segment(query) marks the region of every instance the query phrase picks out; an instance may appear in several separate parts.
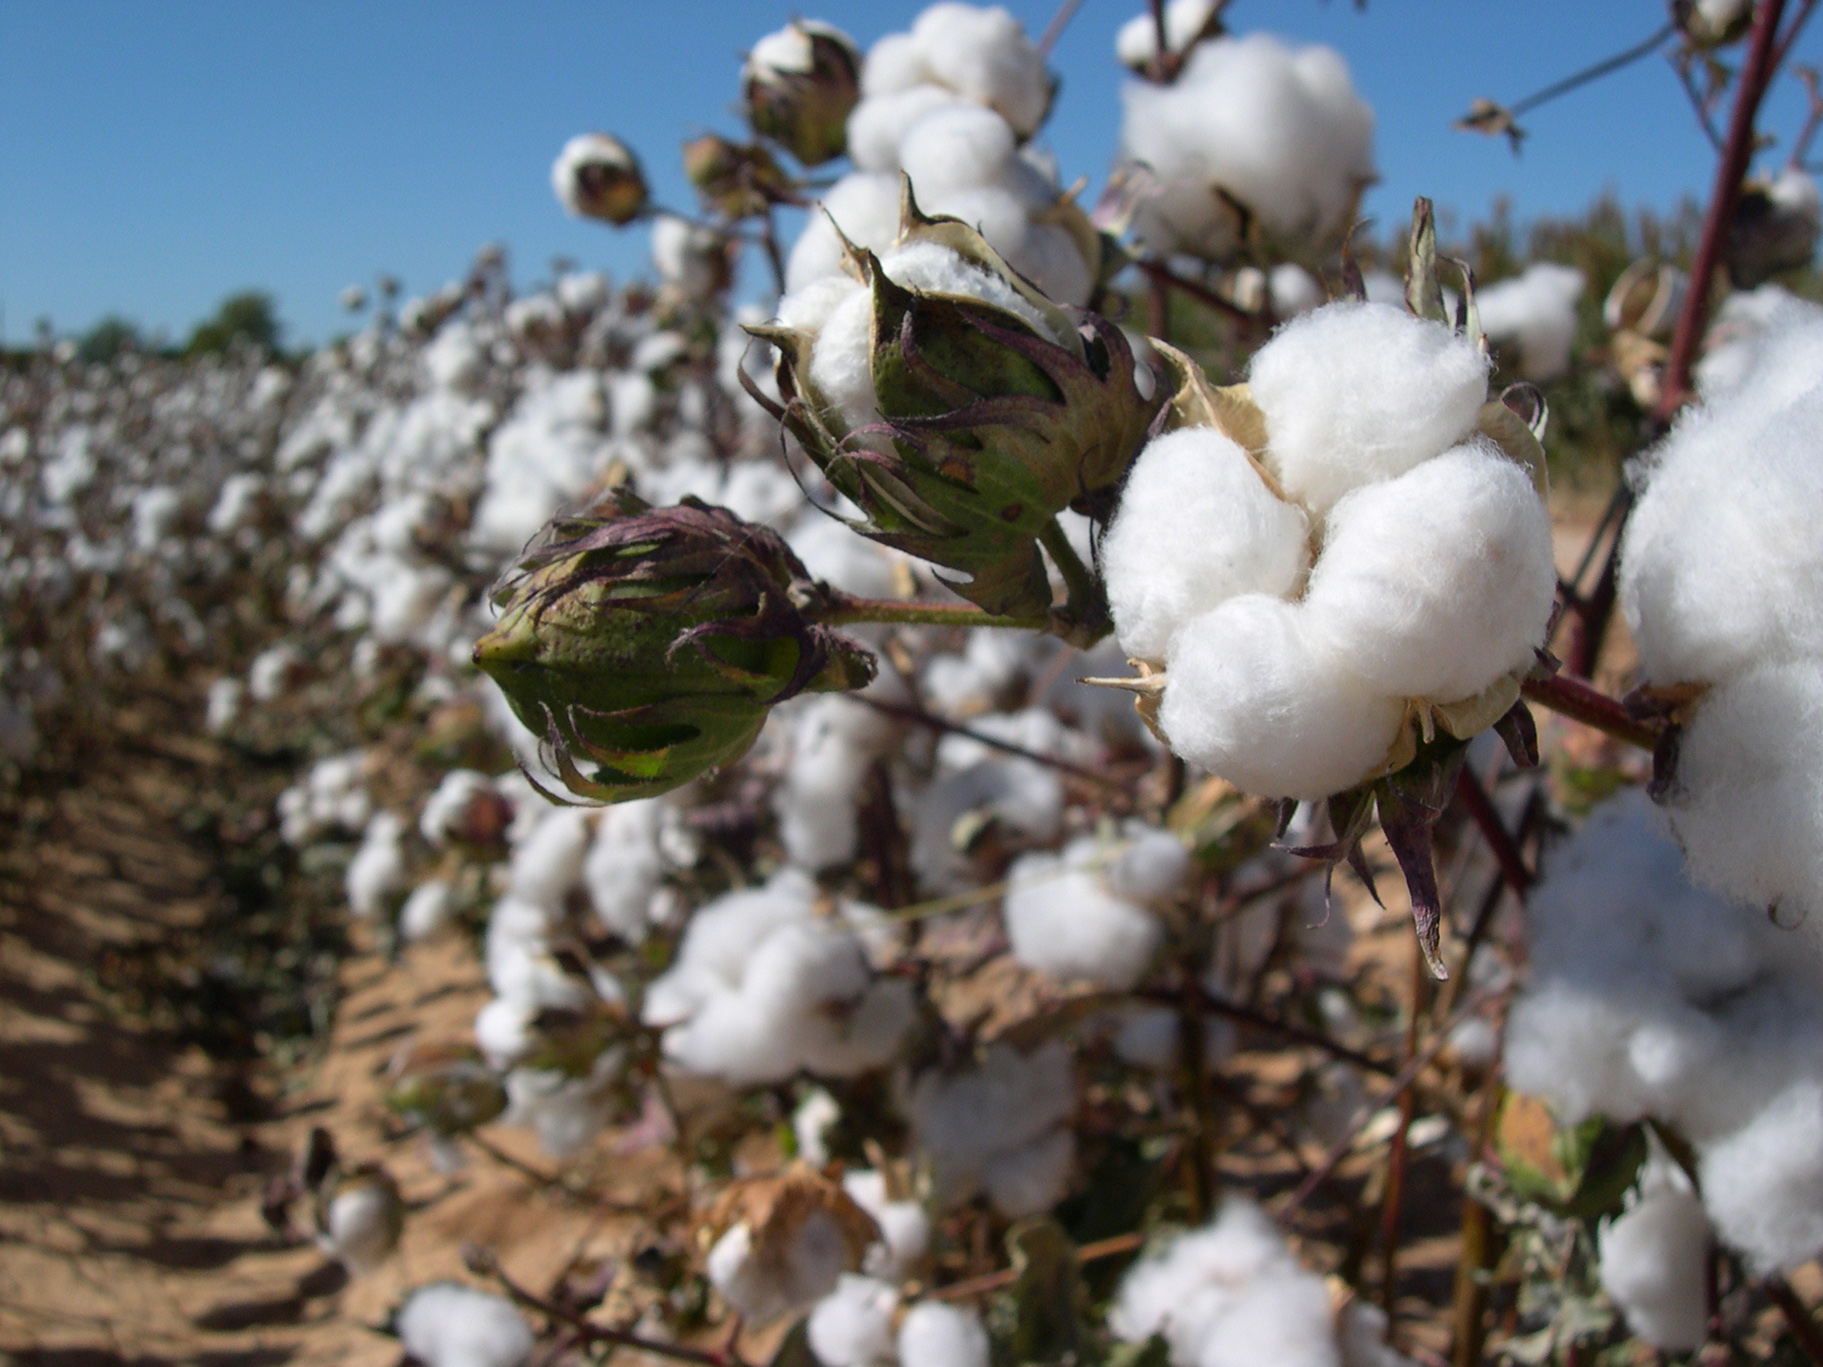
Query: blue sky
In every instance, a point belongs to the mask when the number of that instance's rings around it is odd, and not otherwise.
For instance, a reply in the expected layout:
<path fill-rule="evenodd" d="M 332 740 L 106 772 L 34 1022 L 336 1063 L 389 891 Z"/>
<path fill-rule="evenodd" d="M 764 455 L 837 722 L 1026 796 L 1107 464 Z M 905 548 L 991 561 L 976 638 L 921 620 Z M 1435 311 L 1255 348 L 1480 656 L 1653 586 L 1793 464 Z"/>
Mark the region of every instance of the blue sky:
<path fill-rule="evenodd" d="M 317 341 L 347 326 L 335 302 L 341 287 L 389 270 L 417 293 L 459 274 L 483 242 L 506 243 L 521 281 L 543 277 L 557 254 L 624 278 L 643 269 L 643 232 L 618 233 L 567 219 L 549 193 L 548 165 L 569 134 L 599 127 L 636 146 L 663 200 L 690 203 L 675 153 L 680 140 L 707 129 L 739 132 L 733 109 L 742 51 L 796 11 L 831 20 L 865 43 L 908 24 L 919 5 L 897 0 L 645 0 L 641 2 L 317 0 L 286 5 L 242 0 L 0 0 L 0 296 L 6 342 L 18 345 L 41 315 L 71 333 L 112 311 L 179 335 L 232 290 L 256 285 L 276 293 L 292 341 Z M 1476 94 L 1509 100 L 1649 34 L 1664 18 L 1658 0 L 1372 0 L 1364 13 L 1346 0 L 1234 0 L 1231 24 L 1336 46 L 1378 117 L 1377 153 L 1383 178 L 1365 208 L 1382 223 L 1404 219 L 1417 192 L 1468 218 L 1484 214 L 1496 194 L 1508 193 L 1521 217 L 1580 208 L 1608 186 L 1628 201 L 1669 208 L 1682 193 L 1706 194 L 1714 160 L 1665 61 L 1654 57 L 1527 118 L 1532 137 L 1518 160 L 1500 143 L 1448 129 Z M 1069 181 L 1083 174 L 1098 188 L 1118 143 L 1120 71 L 1112 59 L 1112 35 L 1139 0 L 1087 0 L 1053 57 L 1064 88 L 1045 136 Z M 1802 96 L 1789 80 L 1774 98 L 1768 125 L 1788 139 L 1802 120 Z M 1006 0 L 1036 34 L 1049 21 L 1054 0 Z M 1800 43 L 1800 61 L 1823 55 L 1822 24 Z"/>

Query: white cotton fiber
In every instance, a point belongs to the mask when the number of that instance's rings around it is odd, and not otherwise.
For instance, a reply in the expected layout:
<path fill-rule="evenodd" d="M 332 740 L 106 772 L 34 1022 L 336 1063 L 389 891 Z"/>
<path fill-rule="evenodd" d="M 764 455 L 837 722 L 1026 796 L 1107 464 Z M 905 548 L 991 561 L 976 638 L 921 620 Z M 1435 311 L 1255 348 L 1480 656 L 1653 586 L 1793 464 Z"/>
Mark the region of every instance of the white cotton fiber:
<path fill-rule="evenodd" d="M 570 892 L 580 884 L 585 856 L 592 836 L 591 813 L 583 809 L 567 808 L 550 813 L 514 851 L 509 867 L 508 896 L 540 908 L 553 917 L 561 913 Z"/>
<path fill-rule="evenodd" d="M 1075 1109 L 1076 1095 L 1070 1049 L 1055 1039 L 1027 1056 L 1002 1043 L 989 1046 L 979 1066 L 950 1074 L 935 1070 L 918 1075 L 905 1102 L 916 1144 L 931 1157 L 935 1199 L 940 1207 L 955 1206 L 985 1187 L 992 1194 L 1018 1203 L 1001 1211 L 1013 1219 L 1046 1207 L 1061 1195 L 1073 1157 L 1073 1141 L 1063 1125 Z"/>
<path fill-rule="evenodd" d="M 1300 1268 L 1281 1235 L 1258 1207 L 1243 1199 L 1229 1198 L 1212 1224 L 1182 1235 L 1136 1263 L 1123 1280 L 1108 1318 L 1109 1328 L 1123 1341 L 1140 1342 L 1157 1333 L 1166 1339 L 1174 1367 L 1253 1367 L 1265 1363 L 1310 1367 L 1339 1367 L 1340 1361 L 1327 1290 L 1321 1278 Z"/>
<path fill-rule="evenodd" d="M 1177 754 L 1259 796 L 1316 799 L 1354 786 L 1383 765 L 1404 713 L 1403 702 L 1374 688 L 1312 642 L 1300 606 L 1265 594 L 1236 596 L 1183 628 L 1173 641 L 1158 722 Z"/>
<path fill-rule="evenodd" d="M 1724 400 L 1764 367 L 1777 365 L 1770 352 L 1787 353 L 1787 345 L 1796 328 L 1823 320 L 1823 307 L 1796 296 L 1777 284 L 1767 283 L 1751 291 L 1732 292 L 1716 312 L 1703 341 L 1703 355 L 1693 371 L 1699 393 L 1705 402 L 1711 404 Z M 1808 358 L 1800 355 L 1798 369 L 1806 371 Z"/>
<path fill-rule="evenodd" d="M 1800 923 L 1811 944 L 1823 943 L 1823 658 L 1803 662 L 1757 669 L 1727 681 L 1702 699 L 1680 740 L 1676 769 L 1677 787 L 1667 801 L 1672 823 L 1697 880 L 1722 892 L 1776 910 L 1776 920 L 1785 925 Z"/>
<path fill-rule="evenodd" d="M 896 1284 L 904 1279 L 928 1251 L 931 1232 L 930 1218 L 921 1203 L 915 1200 L 891 1200 L 884 1173 L 870 1170 L 850 1170 L 842 1179 L 844 1190 L 879 1226 L 883 1239 L 868 1249 L 863 1267 L 869 1274 Z"/>
<path fill-rule="evenodd" d="M 395 1325 L 403 1351 L 426 1367 L 518 1367 L 528 1360 L 536 1343 L 530 1327 L 508 1299 L 450 1282 L 436 1282 L 412 1292 L 397 1314 Z"/>
<path fill-rule="evenodd" d="M 975 103 L 986 105 L 998 112 L 1021 137 L 1029 137 L 1042 123 L 1050 105 L 1051 87 L 1043 56 L 1025 34 L 1017 19 L 1002 6 L 980 7 L 958 3 L 939 3 L 928 6 L 913 24 L 912 34 L 934 79 Z"/>
<path fill-rule="evenodd" d="M 1548 262 L 1530 264 L 1520 276 L 1497 283 L 1478 292 L 1475 298 L 1484 335 L 1497 342 L 1513 342 L 1518 348 L 1519 375 L 1528 380 L 1546 382 L 1567 372 L 1577 324 L 1577 306 L 1587 282 L 1581 270 Z"/>
<path fill-rule="evenodd" d="M 990 1360 L 990 1340 L 977 1314 L 971 1310 L 937 1301 L 919 1301 L 908 1310 L 898 1331 L 897 1348 L 900 1367 L 988 1367 Z"/>
<path fill-rule="evenodd" d="M 372 918 L 381 914 L 390 898 L 407 887 L 407 864 L 403 843 L 405 824 L 395 813 L 383 810 L 374 814 L 366 826 L 362 843 L 345 872 L 345 887 L 351 912 L 358 917 Z"/>
<path fill-rule="evenodd" d="M 1064 1197 L 1076 1157 L 1075 1136 L 1070 1130 L 1056 1130 L 1030 1143 L 994 1155 L 981 1171 L 981 1188 L 997 1212 L 1011 1220 L 1042 1214 Z"/>
<path fill-rule="evenodd" d="M 888 250 L 897 236 L 900 224 L 901 189 L 897 171 L 875 173 L 862 170 L 843 176 L 822 199 L 819 210 L 811 213 L 787 261 L 786 290 L 794 293 L 818 278 L 842 274 L 845 252 L 840 238 L 878 253 Z"/>
<path fill-rule="evenodd" d="M 1686 1177 L 1666 1155 L 1655 1152 L 1644 1166 L 1636 1201 L 1625 1213 L 1604 1226 L 1599 1235 L 1599 1272 L 1602 1285 L 1622 1310 L 1633 1333 L 1668 1353 L 1694 1351 L 1705 1340 L 1708 1317 L 1706 1287 L 1711 1226 Z"/>
<path fill-rule="evenodd" d="M 1793 1084 L 1735 1134 L 1705 1149 L 1699 1171 L 1705 1205 L 1723 1241 L 1747 1254 L 1751 1264 L 1760 1271 L 1792 1270 L 1823 1251 L 1823 1084 L 1814 1075 Z"/>
<path fill-rule="evenodd" d="M 860 78 L 860 92 L 865 99 L 891 94 L 919 85 L 932 84 L 934 77 L 924 57 L 922 45 L 916 36 L 908 31 L 885 35 L 876 41 L 866 54 Z"/>
<path fill-rule="evenodd" d="M 844 1273 L 832 1293 L 818 1302 L 808 1318 L 807 1331 L 810 1345 L 822 1367 L 879 1367 L 894 1360 L 892 1322 L 899 1298 L 896 1288 L 872 1277 Z"/>
<path fill-rule="evenodd" d="M 933 83 L 923 83 L 894 92 L 866 97 L 851 113 L 847 126 L 848 151 L 855 165 L 863 173 L 891 175 L 896 183 L 900 164 L 900 149 L 907 133 L 912 126 L 936 111 L 964 104 L 960 96 L 946 87 Z"/>
<path fill-rule="evenodd" d="M 1472 344 L 1439 323 L 1416 318 L 1399 306 L 1344 301 L 1327 305 L 1286 323 L 1252 359 L 1249 372 L 1250 394 L 1265 416 L 1268 436 L 1267 459 L 1287 493 L 1320 517 L 1347 491 L 1371 481 L 1394 477 L 1458 444 L 1471 432 L 1486 394 L 1487 360 Z"/>
<path fill-rule="evenodd" d="M 872 294 L 860 289 L 843 301 L 831 314 L 815 341 L 806 375 L 815 398 L 829 420 L 833 420 L 844 433 L 881 420 L 871 368 L 874 313 Z"/>
<path fill-rule="evenodd" d="M 1037 853 L 1021 857 L 1009 868 L 1003 915 L 1015 958 L 1026 966 L 1061 979 L 1080 979 L 1114 990 L 1129 990 L 1142 978 L 1162 938 L 1163 928 L 1156 915 L 1142 905 L 1114 893 L 1095 867 L 1102 852 L 1099 842 L 1090 837 L 1073 842 L 1061 855 Z"/>
<path fill-rule="evenodd" d="M 1102 869 L 1102 877 L 1111 891 L 1118 896 L 1146 902 L 1167 898 L 1177 892 L 1191 871 L 1194 861 L 1190 852 L 1175 834 L 1131 819 L 1123 827 L 1124 843 Z"/>
<path fill-rule="evenodd" d="M 633 945 L 643 941 L 650 927 L 649 912 L 653 897 L 663 884 L 664 860 L 659 847 L 665 809 L 657 798 L 614 804 L 603 811 L 579 873 L 600 924 Z"/>
<path fill-rule="evenodd" d="M 1816 531 L 1823 514 L 1823 465 L 1814 454 L 1823 437 L 1823 323 L 1769 338 L 1768 363 L 1708 411 L 1684 418 L 1644 471 L 1645 488 L 1629 520 L 1621 561 L 1620 602 L 1647 676 L 1655 683 L 1717 682 L 1755 666 L 1823 656 L 1823 540 Z M 1806 387 L 1795 400 L 1783 393 L 1801 383 Z"/>
<path fill-rule="evenodd" d="M 1334 506 L 1304 602 L 1308 635 L 1383 693 L 1449 703 L 1479 694 L 1503 673 L 1530 665 L 1545 636 L 1556 588 L 1550 518 L 1529 474 L 1488 442 L 1475 442 L 1438 456 L 1397 477 L 1355 489 Z"/>
<path fill-rule="evenodd" d="M 1295 263 L 1286 262 L 1273 267 L 1268 278 L 1268 290 L 1274 314 L 1281 319 L 1287 319 L 1320 307 L 1326 302 L 1327 297 L 1322 283 L 1308 271 Z"/>
<path fill-rule="evenodd" d="M 1324 239 L 1344 228 L 1361 187 L 1373 179 L 1373 115 L 1354 93 L 1342 59 L 1327 48 L 1291 49 L 1272 35 L 1257 33 L 1198 44 L 1172 86 L 1133 82 L 1124 87 L 1123 159 L 1148 166 L 1154 188 L 1136 212 L 1135 231 L 1148 247 L 1160 254 L 1184 252 L 1218 259 L 1237 245 L 1236 217 L 1222 195 L 1244 204 L 1267 231 L 1283 237 Z"/>
<path fill-rule="evenodd" d="M 1217 7 L 1215 0 L 1171 0 L 1164 9 L 1166 51 L 1181 54 L 1200 33 Z M 1115 48 L 1117 58 L 1123 65 L 1136 70 L 1143 70 L 1158 53 L 1157 23 L 1150 12 L 1134 16 L 1122 25 L 1117 34 Z"/>
<path fill-rule="evenodd" d="M 781 841 L 794 862 L 814 871 L 852 863 L 858 850 L 857 815 L 861 788 L 872 765 L 889 747 L 895 731 L 889 718 L 867 705 L 837 694 L 811 699 L 796 716 L 792 730 L 792 752 L 785 779 L 774 795 Z M 851 540 L 861 540 L 845 530 L 841 533 Z"/>
<path fill-rule="evenodd" d="M 1008 183 L 1017 161 L 1016 136 L 1008 123 L 992 110 L 964 102 L 931 111 L 906 130 L 899 151 L 901 169 L 909 177 L 921 207 L 936 203 L 955 192 Z M 1017 166 L 1036 176 L 1022 161 Z"/>
<path fill-rule="evenodd" d="M 399 932 L 407 942 L 413 943 L 429 938 L 447 925 L 455 911 L 455 890 L 449 882 L 440 878 L 431 878 L 415 887 L 406 899 L 400 911 Z"/>
<path fill-rule="evenodd" d="M 1239 445 L 1213 428 L 1187 428 L 1162 436 L 1144 447 L 1129 472 L 1114 519 L 1102 541 L 1101 554 L 1109 601 L 1121 646 L 1129 656 L 1157 662 L 1165 659 L 1172 636 L 1188 621 L 1245 592 L 1289 597 L 1299 586 L 1309 563 L 1307 519 L 1301 509 L 1274 496 Z"/>
<path fill-rule="evenodd" d="M 720 1237 L 705 1259 L 705 1271 L 718 1292 L 740 1314 L 757 1325 L 808 1307 L 835 1291 L 848 1266 L 848 1246 L 841 1227 L 830 1213 L 819 1208 L 804 1218 L 781 1250 L 763 1258 L 755 1248 L 752 1231 L 745 1222 L 735 1224 Z"/>

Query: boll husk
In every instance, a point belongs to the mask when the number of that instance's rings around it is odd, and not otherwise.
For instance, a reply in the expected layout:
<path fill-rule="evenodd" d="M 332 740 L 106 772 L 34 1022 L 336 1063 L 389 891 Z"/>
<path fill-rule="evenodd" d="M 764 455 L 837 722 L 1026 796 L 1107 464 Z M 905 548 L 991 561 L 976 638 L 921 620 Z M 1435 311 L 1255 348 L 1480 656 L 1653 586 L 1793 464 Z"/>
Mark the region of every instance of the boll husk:
<path fill-rule="evenodd" d="M 402 1052 L 390 1068 L 392 1078 L 385 1104 L 415 1126 L 445 1138 L 469 1132 L 499 1117 L 507 1107 L 506 1091 L 479 1051 L 466 1045 L 418 1046 Z"/>
<path fill-rule="evenodd" d="M 724 1190 L 705 1218 L 701 1236 L 707 1247 L 705 1269 L 713 1286 L 736 1311 L 754 1324 L 764 1323 L 808 1308 L 835 1290 L 843 1274 L 858 1271 L 865 1252 L 881 1236 L 877 1224 L 838 1184 L 801 1162 L 780 1175 L 736 1181 Z"/>
<path fill-rule="evenodd" d="M 867 293 L 819 281 L 817 301 L 788 297 L 778 325 L 748 330 L 779 347 L 780 416 L 837 489 L 863 509 L 862 535 L 969 576 L 956 591 L 992 613 L 1044 614 L 1052 597 L 1036 541 L 1064 508 L 1099 509 L 1112 497 L 1159 404 L 1141 393 L 1130 347 L 1118 329 L 1096 317 L 1081 327 L 1007 264 L 975 230 L 957 219 L 922 215 L 905 183 L 898 246 L 883 259 L 852 248 L 848 263 Z"/>
<path fill-rule="evenodd" d="M 748 55 L 742 73 L 742 105 L 749 123 L 757 133 L 778 143 L 805 166 L 818 166 L 846 152 L 846 120 L 859 99 L 860 54 L 852 39 L 832 26 L 814 21 L 794 20 L 784 28 L 759 40 Z"/>
<path fill-rule="evenodd" d="M 548 765 L 576 796 L 606 801 L 656 796 L 746 752 L 773 705 L 799 692 L 859 688 L 873 676 L 869 654 L 809 618 L 821 594 L 778 534 L 691 498 L 673 508 L 652 508 L 624 490 L 613 490 L 585 514 L 554 521 L 495 591 L 502 619 L 474 648 L 475 663 L 499 685 L 519 719 L 544 740 Z"/>
<path fill-rule="evenodd" d="M 332 1170 L 315 1191 L 315 1241 L 324 1253 L 339 1260 L 356 1276 L 372 1272 L 393 1251 L 403 1230 L 404 1206 L 396 1183 L 382 1167 L 369 1164 L 348 1171 Z"/>
<path fill-rule="evenodd" d="M 741 145 L 715 134 L 706 134 L 683 144 L 682 157 L 685 173 L 708 208 L 732 220 L 763 213 L 769 205 L 790 200 L 789 178 L 762 144 Z"/>
<path fill-rule="evenodd" d="M 639 216 L 648 204 L 648 189 L 639 163 L 632 151 L 616 138 L 599 132 L 574 136 L 564 147 L 552 167 L 552 184 L 556 196 L 573 216 L 597 219 L 621 227 Z"/>
<path fill-rule="evenodd" d="M 1823 198 L 1814 179 L 1801 169 L 1792 166 L 1770 181 L 1748 183 L 1740 192 L 1722 249 L 1731 284 L 1737 289 L 1753 289 L 1780 272 L 1805 267 L 1812 261 L 1823 227 Z"/>

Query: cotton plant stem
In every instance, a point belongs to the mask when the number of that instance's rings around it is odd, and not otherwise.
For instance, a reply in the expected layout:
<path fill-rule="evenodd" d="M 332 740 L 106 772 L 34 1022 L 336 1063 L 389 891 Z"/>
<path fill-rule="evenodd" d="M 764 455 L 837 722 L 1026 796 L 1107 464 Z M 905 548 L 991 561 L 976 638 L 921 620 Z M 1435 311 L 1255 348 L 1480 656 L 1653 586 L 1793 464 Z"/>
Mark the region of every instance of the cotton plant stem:
<path fill-rule="evenodd" d="M 1382 1273 L 1380 1307 L 1385 1316 L 1389 1340 L 1395 1323 L 1398 1275 L 1398 1256 L 1406 1169 L 1409 1162 L 1409 1130 L 1415 1115 L 1417 1090 L 1409 1081 L 1398 1098 L 1399 1119 L 1387 1160 L 1388 1176 L 1381 1214 Z M 1404 1054 L 1408 1061 L 1416 1056 L 1420 1024 L 1429 974 L 1422 951 L 1414 938 L 1412 971 L 1410 982 L 1410 1014 L 1405 1035 Z"/>
<path fill-rule="evenodd" d="M 1059 771 L 1100 787 L 1123 791 L 1129 786 L 1124 781 L 1057 757 L 1043 754 L 934 715 L 920 708 L 856 694 L 856 700 L 887 716 L 948 734 L 959 735 L 994 749 Z"/>
<path fill-rule="evenodd" d="M 1525 680 L 1520 689 L 1526 699 L 1615 738 L 1649 751 L 1656 749 L 1661 734 L 1660 729 L 1631 717 L 1620 702 L 1600 692 L 1585 680 L 1565 675 L 1557 675 L 1546 678 Z"/>
<path fill-rule="evenodd" d="M 1259 316 L 1227 299 L 1199 283 L 1178 275 L 1161 262 L 1143 259 L 1135 263 L 1159 290 L 1175 289 L 1239 322 L 1251 325 L 1262 321 Z"/>
<path fill-rule="evenodd" d="M 1049 617 L 991 614 L 969 604 L 927 603 L 837 595 L 827 604 L 814 609 L 811 614 L 819 624 L 835 626 L 875 623 L 886 624 L 1005 628 L 1044 631 L 1050 626 Z"/>
<path fill-rule="evenodd" d="M 941 1301 L 965 1300 L 1013 1285 L 1019 1279 L 1017 1270 L 1009 1268 L 953 1283 L 928 1292 L 926 1298 Z M 1145 1244 L 1147 1237 L 1144 1232 L 1134 1232 L 1082 1245 L 1076 1251 L 1076 1262 L 1083 1264 L 1136 1251 Z"/>
<path fill-rule="evenodd" d="M 1104 591 L 1095 576 L 1078 555 L 1058 521 L 1053 517 L 1040 533 L 1039 542 L 1056 566 L 1064 581 L 1068 597 L 1063 613 L 1068 631 L 1057 631 L 1083 650 L 1107 634 L 1111 625 Z"/>
<path fill-rule="evenodd" d="M 1781 1312 L 1795 1338 L 1811 1362 L 1823 1367 L 1823 1333 L 1811 1313 L 1782 1274 L 1773 1273 L 1764 1280 L 1763 1285 L 1769 1297 Z"/>
<path fill-rule="evenodd" d="M 1462 1202 L 1461 1229 L 1462 1248 L 1457 1264 L 1452 1303 L 1453 1341 L 1451 1367 L 1479 1367 L 1484 1355 L 1489 1274 L 1498 1261 L 1499 1239 L 1490 1209 L 1465 1191 Z M 1488 1145 L 1503 1088 L 1497 1080 L 1488 1082 L 1476 1095 L 1475 1154 Z"/>
<path fill-rule="evenodd" d="M 1201 990 L 1201 1004 L 1204 1010 L 1282 1037 L 1292 1042 L 1315 1048 L 1364 1070 L 1386 1076 L 1395 1076 L 1396 1072 L 1391 1066 L 1317 1032 L 1276 1018 L 1249 1007 L 1228 1001 L 1205 990 Z M 1156 1005 L 1172 1005 L 1175 999 L 1170 994 L 1162 992 L 1136 994 L 1140 999 Z"/>
<path fill-rule="evenodd" d="M 1776 40 L 1785 0 L 1758 0 L 1747 57 L 1738 78 L 1737 91 L 1700 238 L 1691 269 L 1689 289 L 1678 318 L 1665 370 L 1658 416 L 1668 418 L 1689 396 L 1690 374 L 1708 317 L 1712 279 L 1722 262 L 1722 250 L 1732 222 L 1741 187 L 1755 148 L 1755 120 L 1764 96 L 1783 54 Z"/>
<path fill-rule="evenodd" d="M 631 1348 L 657 1356 L 715 1367 L 742 1367 L 741 1359 L 733 1351 L 717 1352 L 668 1343 L 600 1325 L 520 1286 L 500 1267 L 493 1251 L 471 1244 L 463 1247 L 464 1263 L 477 1274 L 492 1277 L 512 1300 L 542 1314 L 555 1323 L 562 1323 L 582 1341 Z"/>
<path fill-rule="evenodd" d="M 1467 764 L 1458 771 L 1457 795 L 1494 854 L 1503 879 L 1522 899 L 1534 881 L 1534 875 L 1526 866 L 1518 844 L 1506 829 L 1491 799 Z"/>
<path fill-rule="evenodd" d="M 1048 58 L 1082 4 L 1084 0 L 1062 0 L 1036 46 L 1041 55 Z"/>

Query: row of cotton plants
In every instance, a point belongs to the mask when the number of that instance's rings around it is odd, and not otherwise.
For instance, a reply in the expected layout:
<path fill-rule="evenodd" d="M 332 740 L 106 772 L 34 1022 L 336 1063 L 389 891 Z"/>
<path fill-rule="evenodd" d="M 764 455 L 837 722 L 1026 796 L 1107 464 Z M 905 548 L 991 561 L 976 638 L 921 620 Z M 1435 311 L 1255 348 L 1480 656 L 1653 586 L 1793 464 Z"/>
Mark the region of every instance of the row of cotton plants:
<path fill-rule="evenodd" d="M 1501 1350 L 1515 1357 L 1750 1344 L 1760 1312 L 1823 1247 L 1819 844 L 1823 311 L 1734 266 L 1689 407 L 1630 469 L 1611 585 L 1638 657 L 1624 704 L 1565 674 L 1552 650 L 1601 617 L 1554 532 L 1541 391 L 1576 365 L 1584 291 L 1605 290 L 1614 403 L 1676 398 L 1672 335 L 1694 292 L 1669 262 L 1606 280 L 1548 261 L 1484 289 L 1445 261 L 1421 200 L 1400 277 L 1359 270 L 1343 245 L 1374 172 L 1373 118 L 1337 52 L 1226 30 L 1221 4 L 1175 0 L 1122 26 L 1114 55 L 1133 70 L 1109 192 L 1085 206 L 1041 140 L 1058 89 L 1043 48 L 1006 10 L 941 2 L 868 49 L 804 20 L 755 41 L 739 80 L 749 139 L 704 135 L 684 149 L 702 216 L 653 207 L 637 155 L 607 133 L 573 139 L 551 172 L 570 212 L 650 233 L 655 284 L 574 272 L 515 296 L 501 255 L 289 369 L 244 352 L 204 364 L 43 356 L 4 379 L 6 634 L 0 641 L 0 754 L 29 765 L 49 736 L 154 679 L 193 685 L 199 726 L 229 750 L 295 770 L 270 817 L 301 862 L 340 867 L 348 912 L 409 973 L 415 945 L 468 934 L 490 996 L 463 1037 L 408 1039 L 389 1074 L 390 1102 L 448 1172 L 476 1159 L 489 1125 L 529 1129 L 553 1164 L 669 1145 L 672 1184 L 642 1217 L 666 1296 L 629 1324 L 563 1311 L 473 1257 L 477 1286 L 433 1283 L 401 1304 L 393 1328 L 426 1367 L 510 1367 L 600 1340 L 697 1360 L 975 1367 L 998 1361 L 1369 1366 Z M 385 1169 L 341 1166 L 325 1134 L 270 1203 L 315 1196 L 312 1237 L 359 1275 L 386 1264 L 412 1217 Z M 1416 1308 L 1401 1223 L 1466 1260 L 1453 1305 Z M 1175 346 L 1149 289 L 1212 305 L 1222 347 Z M 1416 1204 L 1418 1173 L 1499 1217 L 1509 1255 L 1467 1241 L 1478 1217 Z M 1808 262 L 1817 216 L 1785 177 L 1742 199 L 1812 226 L 1776 265 Z M 1637 761 L 1533 717 L 1538 705 L 1655 749 Z M 1681 42 L 1713 54 L 1745 30 L 1696 6 Z M 736 283 L 770 258 L 776 303 L 736 308 Z M 815 205 L 793 243 L 777 240 L 783 212 Z"/>

